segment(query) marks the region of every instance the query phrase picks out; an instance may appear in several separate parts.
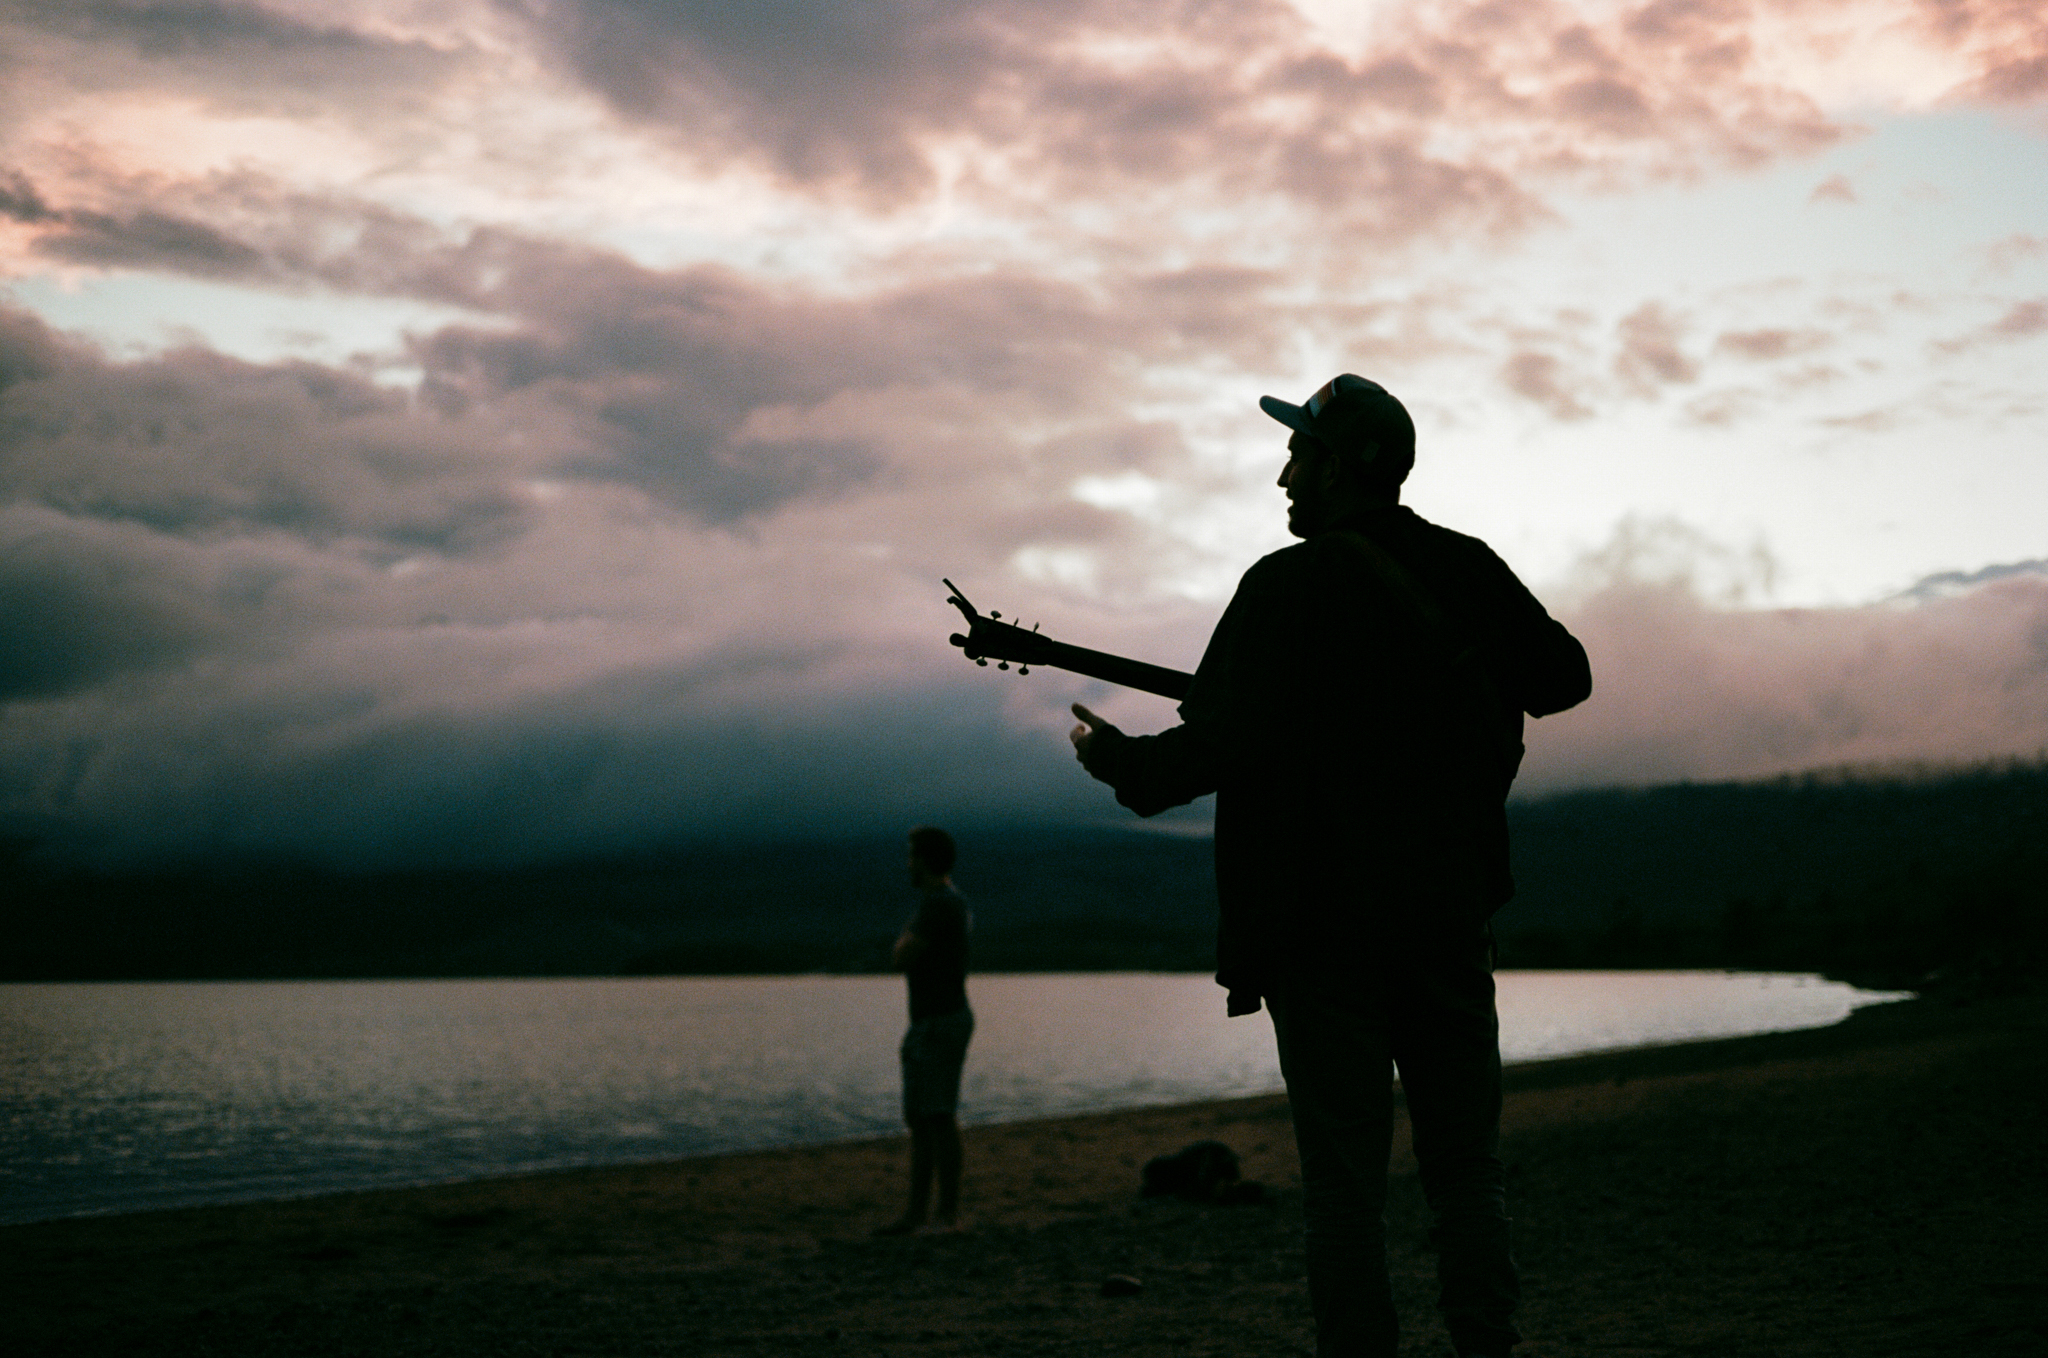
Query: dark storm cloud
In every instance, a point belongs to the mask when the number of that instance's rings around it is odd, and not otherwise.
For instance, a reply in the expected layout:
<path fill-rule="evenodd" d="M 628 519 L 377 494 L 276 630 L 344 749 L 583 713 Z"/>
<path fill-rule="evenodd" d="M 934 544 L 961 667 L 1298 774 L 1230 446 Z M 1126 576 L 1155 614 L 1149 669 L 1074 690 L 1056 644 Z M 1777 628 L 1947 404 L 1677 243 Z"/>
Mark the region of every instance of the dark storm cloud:
<path fill-rule="evenodd" d="M 29 314 L 0 307 L 0 497 L 81 516 L 132 522 L 181 536 L 276 530 L 315 540 L 351 536 L 377 541 L 395 553 L 420 547 L 452 552 L 473 548 L 508 530 L 519 509 L 498 487 L 497 469 L 486 467 L 483 428 L 457 429 L 415 416 L 406 397 L 346 371 L 300 363 L 248 364 L 198 348 L 122 364 L 55 335 Z"/>
<path fill-rule="evenodd" d="M 759 147 L 789 177 L 805 183 L 851 178 L 885 193 L 912 192 L 929 184 L 931 171 L 914 142 L 917 133 L 959 121 L 979 98 L 991 69 L 1002 63 L 1011 45 L 994 16 L 977 7 L 910 0 L 826 0 L 798 5 L 776 1 L 586 0 L 582 3 L 507 0 L 582 78 L 630 117 L 673 121 L 692 130 Z M 1048 20 L 1074 14 L 1074 4 L 1053 4 L 1044 10 Z"/>
<path fill-rule="evenodd" d="M 494 284 L 481 288 L 462 264 L 423 287 L 518 318 L 514 330 L 449 326 L 414 345 L 432 399 L 446 408 L 542 409 L 576 435 L 579 452 L 568 463 L 579 475 L 623 477 L 710 521 L 732 521 L 800 497 L 839 494 L 885 473 L 890 451 L 859 435 L 780 437 L 748 423 L 766 411 L 804 412 L 851 391 L 954 389 L 1073 411 L 1101 407 L 1131 363 L 1106 354 L 1158 351 L 1176 335 L 1204 324 L 1199 304 L 1159 313 L 1125 313 L 1068 283 L 1009 272 L 913 284 L 858 301 L 840 301 L 759 285 L 719 268 L 651 271 L 614 257 L 515 242 L 495 251 Z"/>
<path fill-rule="evenodd" d="M 56 335 L 27 314 L 0 308 L 0 651 L 0 702 L 66 695 L 208 660 L 238 664 L 289 649 L 310 635 L 379 617 L 390 605 L 380 586 L 383 569 L 422 554 L 448 560 L 488 557 L 526 530 L 532 505 L 510 485 L 518 465 L 496 445 L 506 432 L 491 421 L 423 417 L 404 394 L 376 386 L 358 374 L 304 363 L 248 364 L 195 348 L 123 363 Z"/>
<path fill-rule="evenodd" d="M 1138 360 L 1223 349 L 1246 364 L 1263 364 L 1284 344 L 1282 319 L 1263 306 L 1263 292 L 1281 279 L 1258 269 L 1201 267 L 1112 278 L 1093 289 L 1011 268 L 909 283 L 839 300 L 709 266 L 654 270 L 613 252 L 486 227 L 456 234 L 369 203 L 290 192 L 274 182 L 239 172 L 191 184 L 119 183 L 144 203 L 125 219 L 58 205 L 20 175 L 0 186 L 43 255 L 117 262 L 206 277 L 229 269 L 280 286 L 410 298 L 462 308 L 481 318 L 412 337 L 408 356 L 424 373 L 416 409 L 354 375 L 256 369 L 190 352 L 165 358 L 147 378 L 74 367 L 74 379 L 107 385 L 93 424 L 117 445 L 140 429 L 193 429 L 208 417 L 188 410 L 156 423 L 125 418 L 134 389 L 202 405 L 212 386 L 303 388 L 307 401 L 369 401 L 348 418 L 386 417 L 376 439 L 469 442 L 517 427 L 535 463 L 560 474 L 626 480 L 709 522 L 731 522 L 803 498 L 838 495 L 885 473 L 889 451 L 859 433 L 779 435 L 748 423 L 764 411 L 806 411 L 849 391 L 938 387 L 1015 397 L 1045 409 L 1093 410 L 1116 396 Z M 161 213 L 153 204 L 168 197 L 202 204 L 242 224 L 236 237 Z M 269 484 L 269 517 L 322 511 L 292 498 L 303 477 Z M 91 466 L 113 458 L 104 446 L 82 457 Z M 116 480 L 152 481 L 135 463 Z"/>
<path fill-rule="evenodd" d="M 1255 271 L 1172 270 L 1097 291 L 1009 272 L 905 286 L 854 302 L 758 284 L 719 269 L 647 270 L 612 254 L 487 231 L 452 240 L 410 226 L 312 263 L 398 294 L 457 303 L 496 319 L 416 336 L 417 390 L 394 390 L 353 371 L 299 362 L 247 363 L 197 349 L 119 360 L 8 309 L 0 317 L 0 636 L 34 643 L 0 678 L 0 817 L 108 862 L 222 851 L 304 853 L 335 862 L 510 861 L 715 831 L 831 832 L 935 816 L 1088 816 L 1095 805 L 1066 765 L 1057 718 L 1019 727 L 983 671 L 955 694 L 932 671 L 959 665 L 935 578 L 948 571 L 988 580 L 1027 542 L 1101 549 L 1112 585 L 1137 542 L 1129 521 L 1068 498 L 1079 470 L 1171 469 L 1186 455 L 1175 430 L 1118 412 L 1144 354 L 1201 348 L 1235 314 L 1254 313 L 1267 277 Z M 1269 320 L 1234 333 L 1235 348 L 1256 358 L 1285 331 Z M 317 271 L 274 243 L 265 258 Z"/>
<path fill-rule="evenodd" d="M 895 831 L 942 815 L 949 824 L 1072 822 L 1103 814 L 1053 732 L 1020 732 L 1001 715 L 994 693 L 982 685 L 821 697 L 778 721 L 755 712 L 721 721 L 683 712 L 658 725 L 646 721 L 658 674 L 639 692 L 561 692 L 526 710 L 490 715 L 447 711 L 400 720 L 284 764 L 257 747 L 206 767 L 210 791 L 229 811 L 211 827 L 142 799 L 103 807 L 129 854 L 178 857 L 237 851 L 303 857 L 341 868 L 459 864 L 494 866 L 580 858 L 710 837 L 801 838 Z M 118 772 L 141 751 L 107 745 L 84 772 L 85 785 L 110 792 L 128 781 Z M 138 816 L 146 809 L 169 814 L 172 824 L 150 826 Z"/>
<path fill-rule="evenodd" d="M 15 0 L 0 17 L 0 36 L 10 32 L 39 63 L 62 67 L 82 88 L 138 83 L 138 68 L 150 84 L 208 92 L 226 102 L 304 103 L 309 95 L 361 103 L 415 93 L 469 55 L 411 39 L 396 39 L 352 26 L 345 6 L 324 22 L 308 22 L 274 6 L 230 0 Z"/>
<path fill-rule="evenodd" d="M 16 508 L 0 510 L 0 704 L 23 698 L 45 698 L 93 687 L 121 675 L 183 663 L 220 641 L 228 621 L 206 606 L 179 576 L 178 554 L 133 535 Z"/>
<path fill-rule="evenodd" d="M 492 300 L 519 315 L 526 324 L 506 330 L 451 325 L 413 344 L 429 398 L 443 410 L 537 410 L 571 437 L 563 467 L 583 475 L 624 477 L 712 521 L 730 521 L 808 493 L 833 493 L 873 476 L 880 464 L 877 452 L 849 441 L 738 438 L 748 414 L 763 405 L 818 403 L 847 385 L 881 380 L 886 358 L 861 341 L 859 317 L 850 309 L 782 303 L 718 269 L 662 276 L 614 259 L 551 260 L 536 250 L 514 264 Z"/>
<path fill-rule="evenodd" d="M 1002 711 L 1007 691 L 980 670 L 862 683 L 838 664 L 846 643 L 753 641 L 704 658 L 608 669 L 593 663 L 574 676 L 507 702 L 421 690 L 434 677 L 430 639 L 393 630 L 360 633 L 353 659 L 312 648 L 288 666 L 222 668 L 204 677 L 168 671 L 112 701 L 106 691 L 13 707 L 11 739 L 0 744 L 0 830 L 39 832 L 49 857 L 115 866 L 257 857 L 307 860 L 357 872 L 388 867 L 543 863 L 715 837 L 801 838 L 887 831 L 941 817 L 950 824 L 1069 822 L 1105 817 L 1108 809 L 1074 768 L 1058 722 L 1023 730 Z"/>
<path fill-rule="evenodd" d="M 42 233 L 38 242 L 40 253 L 65 263 L 100 268 L 141 268 L 212 279 L 260 280 L 264 272 L 264 254 L 206 223 L 145 209 L 124 215 L 78 210 L 16 218 L 26 223 L 53 228 Z"/>
<path fill-rule="evenodd" d="M 2041 581 L 2048 580 L 2048 560 L 2030 560 L 2021 562 L 1996 564 L 1973 571 L 1952 571 L 1938 573 L 1924 578 L 1896 596 L 1895 602 L 1928 603 L 1957 597 L 1968 593 L 1980 586 L 2010 579 Z"/>
<path fill-rule="evenodd" d="M 236 50 L 283 53 L 307 49 L 358 50 L 371 45 L 364 37 L 340 27 L 306 25 L 263 5 L 222 0 L 18 0 L 11 8 L 15 19 L 43 29 L 94 42 L 124 44 L 147 56 L 168 57 Z"/>
<path fill-rule="evenodd" d="M 37 224 L 56 220 L 57 216 L 42 199 L 29 179 L 18 171 L 0 172 L 0 216 L 25 224 Z"/>
<path fill-rule="evenodd" d="M 476 232 L 465 247 L 423 219 L 356 198 L 295 191 L 275 179 L 242 169 L 186 179 L 123 172 L 82 153 L 72 155 L 68 177 L 80 192 L 119 207 L 107 208 L 57 198 L 19 170 L 0 173 L 0 214 L 30 229 L 31 248 L 43 258 L 102 269 L 128 269 L 300 289 L 317 286 L 353 293 L 414 296 L 466 305 L 488 290 L 482 278 L 503 266 L 499 235 Z"/>

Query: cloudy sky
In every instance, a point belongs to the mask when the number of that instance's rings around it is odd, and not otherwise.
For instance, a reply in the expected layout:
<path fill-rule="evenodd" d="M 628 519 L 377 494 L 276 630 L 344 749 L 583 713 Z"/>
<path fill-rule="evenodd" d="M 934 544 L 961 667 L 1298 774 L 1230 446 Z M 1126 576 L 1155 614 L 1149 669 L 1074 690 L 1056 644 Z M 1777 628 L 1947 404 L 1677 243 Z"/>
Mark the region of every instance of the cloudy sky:
<path fill-rule="evenodd" d="M 1340 369 L 1380 379 L 1416 412 L 1422 448 L 1406 499 L 1425 516 L 1486 538 L 1590 646 L 1596 698 L 1533 728 L 1526 791 L 2039 753 L 2048 743 L 2048 28 L 2036 0 L 1386 0 L 946 0 L 0 0 L 0 820 L 102 863 L 258 850 L 353 866 L 536 859 L 710 833 L 833 834 L 924 819 L 1089 821 L 1115 812 L 1066 756 L 1061 708 L 1088 696 L 1134 731 L 1170 722 L 1168 705 L 1058 674 L 978 671 L 949 648 L 940 576 L 1062 638 L 1189 669 L 1242 569 L 1287 541 L 1266 391 L 1298 400 Z"/>

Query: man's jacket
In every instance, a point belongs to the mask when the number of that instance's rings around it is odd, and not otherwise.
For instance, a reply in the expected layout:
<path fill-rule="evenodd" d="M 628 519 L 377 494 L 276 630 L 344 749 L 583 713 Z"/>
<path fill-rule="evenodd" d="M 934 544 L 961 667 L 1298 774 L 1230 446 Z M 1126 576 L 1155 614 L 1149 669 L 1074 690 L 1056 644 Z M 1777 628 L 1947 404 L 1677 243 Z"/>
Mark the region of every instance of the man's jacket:
<path fill-rule="evenodd" d="M 1216 792 L 1215 851 L 1221 911 L 1218 981 L 1236 990 L 1258 991 L 1275 968 L 1343 969 L 1362 954 L 1436 920 L 1482 920 L 1512 896 L 1504 802 L 1522 756 L 1522 718 L 1558 712 L 1587 698 L 1592 683 L 1585 651 L 1487 546 L 1390 503 L 1260 560 L 1249 569 L 1214 633 L 1179 712 L 1183 723 L 1156 736 L 1130 737 L 1105 728 L 1091 746 L 1087 767 L 1142 817 Z"/>

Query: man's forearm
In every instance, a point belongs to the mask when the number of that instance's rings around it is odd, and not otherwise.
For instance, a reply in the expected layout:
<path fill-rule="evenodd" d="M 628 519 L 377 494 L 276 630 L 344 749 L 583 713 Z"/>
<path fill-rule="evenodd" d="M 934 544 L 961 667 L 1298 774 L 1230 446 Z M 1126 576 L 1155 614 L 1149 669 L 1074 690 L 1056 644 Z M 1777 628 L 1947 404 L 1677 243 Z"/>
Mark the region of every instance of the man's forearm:
<path fill-rule="evenodd" d="M 1198 731 L 1181 724 L 1155 736 L 1129 736 L 1110 726 L 1096 731 L 1082 762 L 1090 775 L 1114 788 L 1118 802 L 1145 818 L 1216 791 L 1217 779 L 1211 748 Z"/>

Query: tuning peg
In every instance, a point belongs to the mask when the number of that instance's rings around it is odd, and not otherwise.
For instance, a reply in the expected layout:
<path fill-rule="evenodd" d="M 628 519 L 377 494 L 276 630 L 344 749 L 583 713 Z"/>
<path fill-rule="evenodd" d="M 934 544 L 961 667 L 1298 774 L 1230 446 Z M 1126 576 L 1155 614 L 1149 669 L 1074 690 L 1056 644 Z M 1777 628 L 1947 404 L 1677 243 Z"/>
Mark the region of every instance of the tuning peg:
<path fill-rule="evenodd" d="M 1000 670 L 1007 671 L 1010 667 L 1007 661 L 999 662 L 997 668 Z"/>
<path fill-rule="evenodd" d="M 990 617 L 993 619 L 1000 619 L 1002 616 L 999 611 L 991 610 Z"/>
<path fill-rule="evenodd" d="M 976 658 L 976 664 L 982 667 L 986 667 L 988 663 L 987 658 Z"/>
<path fill-rule="evenodd" d="M 1029 671 L 1028 666 L 1020 664 L 1018 671 L 1019 676 L 1028 675 Z"/>

